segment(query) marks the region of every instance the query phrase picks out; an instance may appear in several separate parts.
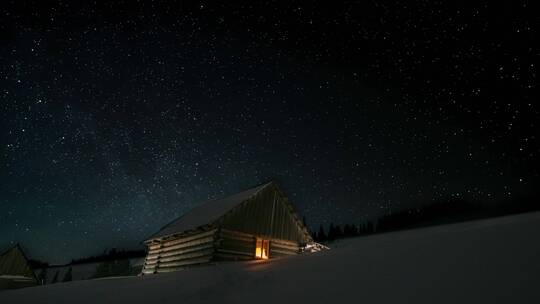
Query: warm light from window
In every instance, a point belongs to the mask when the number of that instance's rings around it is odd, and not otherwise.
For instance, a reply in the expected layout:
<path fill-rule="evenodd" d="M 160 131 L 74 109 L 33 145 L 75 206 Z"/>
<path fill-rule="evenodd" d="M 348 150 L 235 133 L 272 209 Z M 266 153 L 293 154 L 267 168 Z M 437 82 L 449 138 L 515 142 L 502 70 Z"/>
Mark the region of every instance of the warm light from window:
<path fill-rule="evenodd" d="M 258 259 L 268 259 L 269 257 L 269 240 L 257 239 L 256 243 L 255 256 Z"/>

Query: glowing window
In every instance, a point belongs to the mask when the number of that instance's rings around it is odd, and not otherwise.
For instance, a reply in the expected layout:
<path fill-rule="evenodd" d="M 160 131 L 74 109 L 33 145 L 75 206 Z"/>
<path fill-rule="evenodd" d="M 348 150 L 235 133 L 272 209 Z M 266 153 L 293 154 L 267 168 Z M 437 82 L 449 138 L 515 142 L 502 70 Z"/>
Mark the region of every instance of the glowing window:
<path fill-rule="evenodd" d="M 268 259 L 269 257 L 269 240 L 266 240 L 257 238 L 256 242 L 255 257 L 255 258 L 260 259 Z"/>

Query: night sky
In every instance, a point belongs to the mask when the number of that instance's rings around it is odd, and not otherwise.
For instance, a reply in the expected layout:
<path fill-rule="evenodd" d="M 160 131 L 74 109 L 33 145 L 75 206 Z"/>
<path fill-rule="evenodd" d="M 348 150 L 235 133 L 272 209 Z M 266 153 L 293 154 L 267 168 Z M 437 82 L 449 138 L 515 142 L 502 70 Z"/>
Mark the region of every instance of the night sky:
<path fill-rule="evenodd" d="M 465 6 L 428 1 L 385 4 L 378 1 L 349 1 L 339 4 L 328 1 L 327 6 L 286 1 L 240 5 L 199 2 L 172 3 L 161 1 L 116 1 L 112 4 L 96 4 L 91 1 L 63 2 L 49 5 L 39 1 L 2 1 L 0 23 L 0 250 L 20 241 L 31 256 L 59 264 L 84 255 L 101 253 L 105 248 L 137 248 L 142 240 L 165 224 L 205 200 L 241 191 L 275 178 L 309 224 L 359 222 L 402 208 L 455 197 L 487 204 L 536 193 L 539 184 L 538 93 L 538 8 L 527 1 L 510 1 L 503 7 L 489 1 Z"/>

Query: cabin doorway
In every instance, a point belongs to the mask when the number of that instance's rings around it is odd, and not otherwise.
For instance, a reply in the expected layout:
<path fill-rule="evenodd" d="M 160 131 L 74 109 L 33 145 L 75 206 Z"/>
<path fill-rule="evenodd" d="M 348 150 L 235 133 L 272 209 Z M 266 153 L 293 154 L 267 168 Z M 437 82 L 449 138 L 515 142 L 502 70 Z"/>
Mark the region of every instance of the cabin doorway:
<path fill-rule="evenodd" d="M 268 259 L 269 257 L 269 240 L 261 239 L 262 238 L 258 238 L 256 239 L 255 258 L 258 259 Z"/>

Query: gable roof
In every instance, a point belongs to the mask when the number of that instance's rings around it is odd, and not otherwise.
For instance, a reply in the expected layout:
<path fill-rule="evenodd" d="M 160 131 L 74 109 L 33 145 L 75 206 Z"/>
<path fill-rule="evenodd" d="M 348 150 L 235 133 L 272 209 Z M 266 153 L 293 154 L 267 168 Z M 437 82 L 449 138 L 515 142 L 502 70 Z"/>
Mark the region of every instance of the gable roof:
<path fill-rule="evenodd" d="M 23 251 L 19 244 L 17 244 L 4 252 L 0 256 L 0 275 L 5 275 L 22 276 L 34 279 L 35 281 L 35 275 Z"/>
<path fill-rule="evenodd" d="M 215 200 L 208 201 L 196 207 L 182 216 L 168 224 L 159 231 L 147 239 L 148 240 L 165 237 L 174 234 L 179 233 L 213 223 L 227 212 L 258 193 L 260 191 L 273 183 L 272 181 L 264 184 L 224 198 Z"/>

